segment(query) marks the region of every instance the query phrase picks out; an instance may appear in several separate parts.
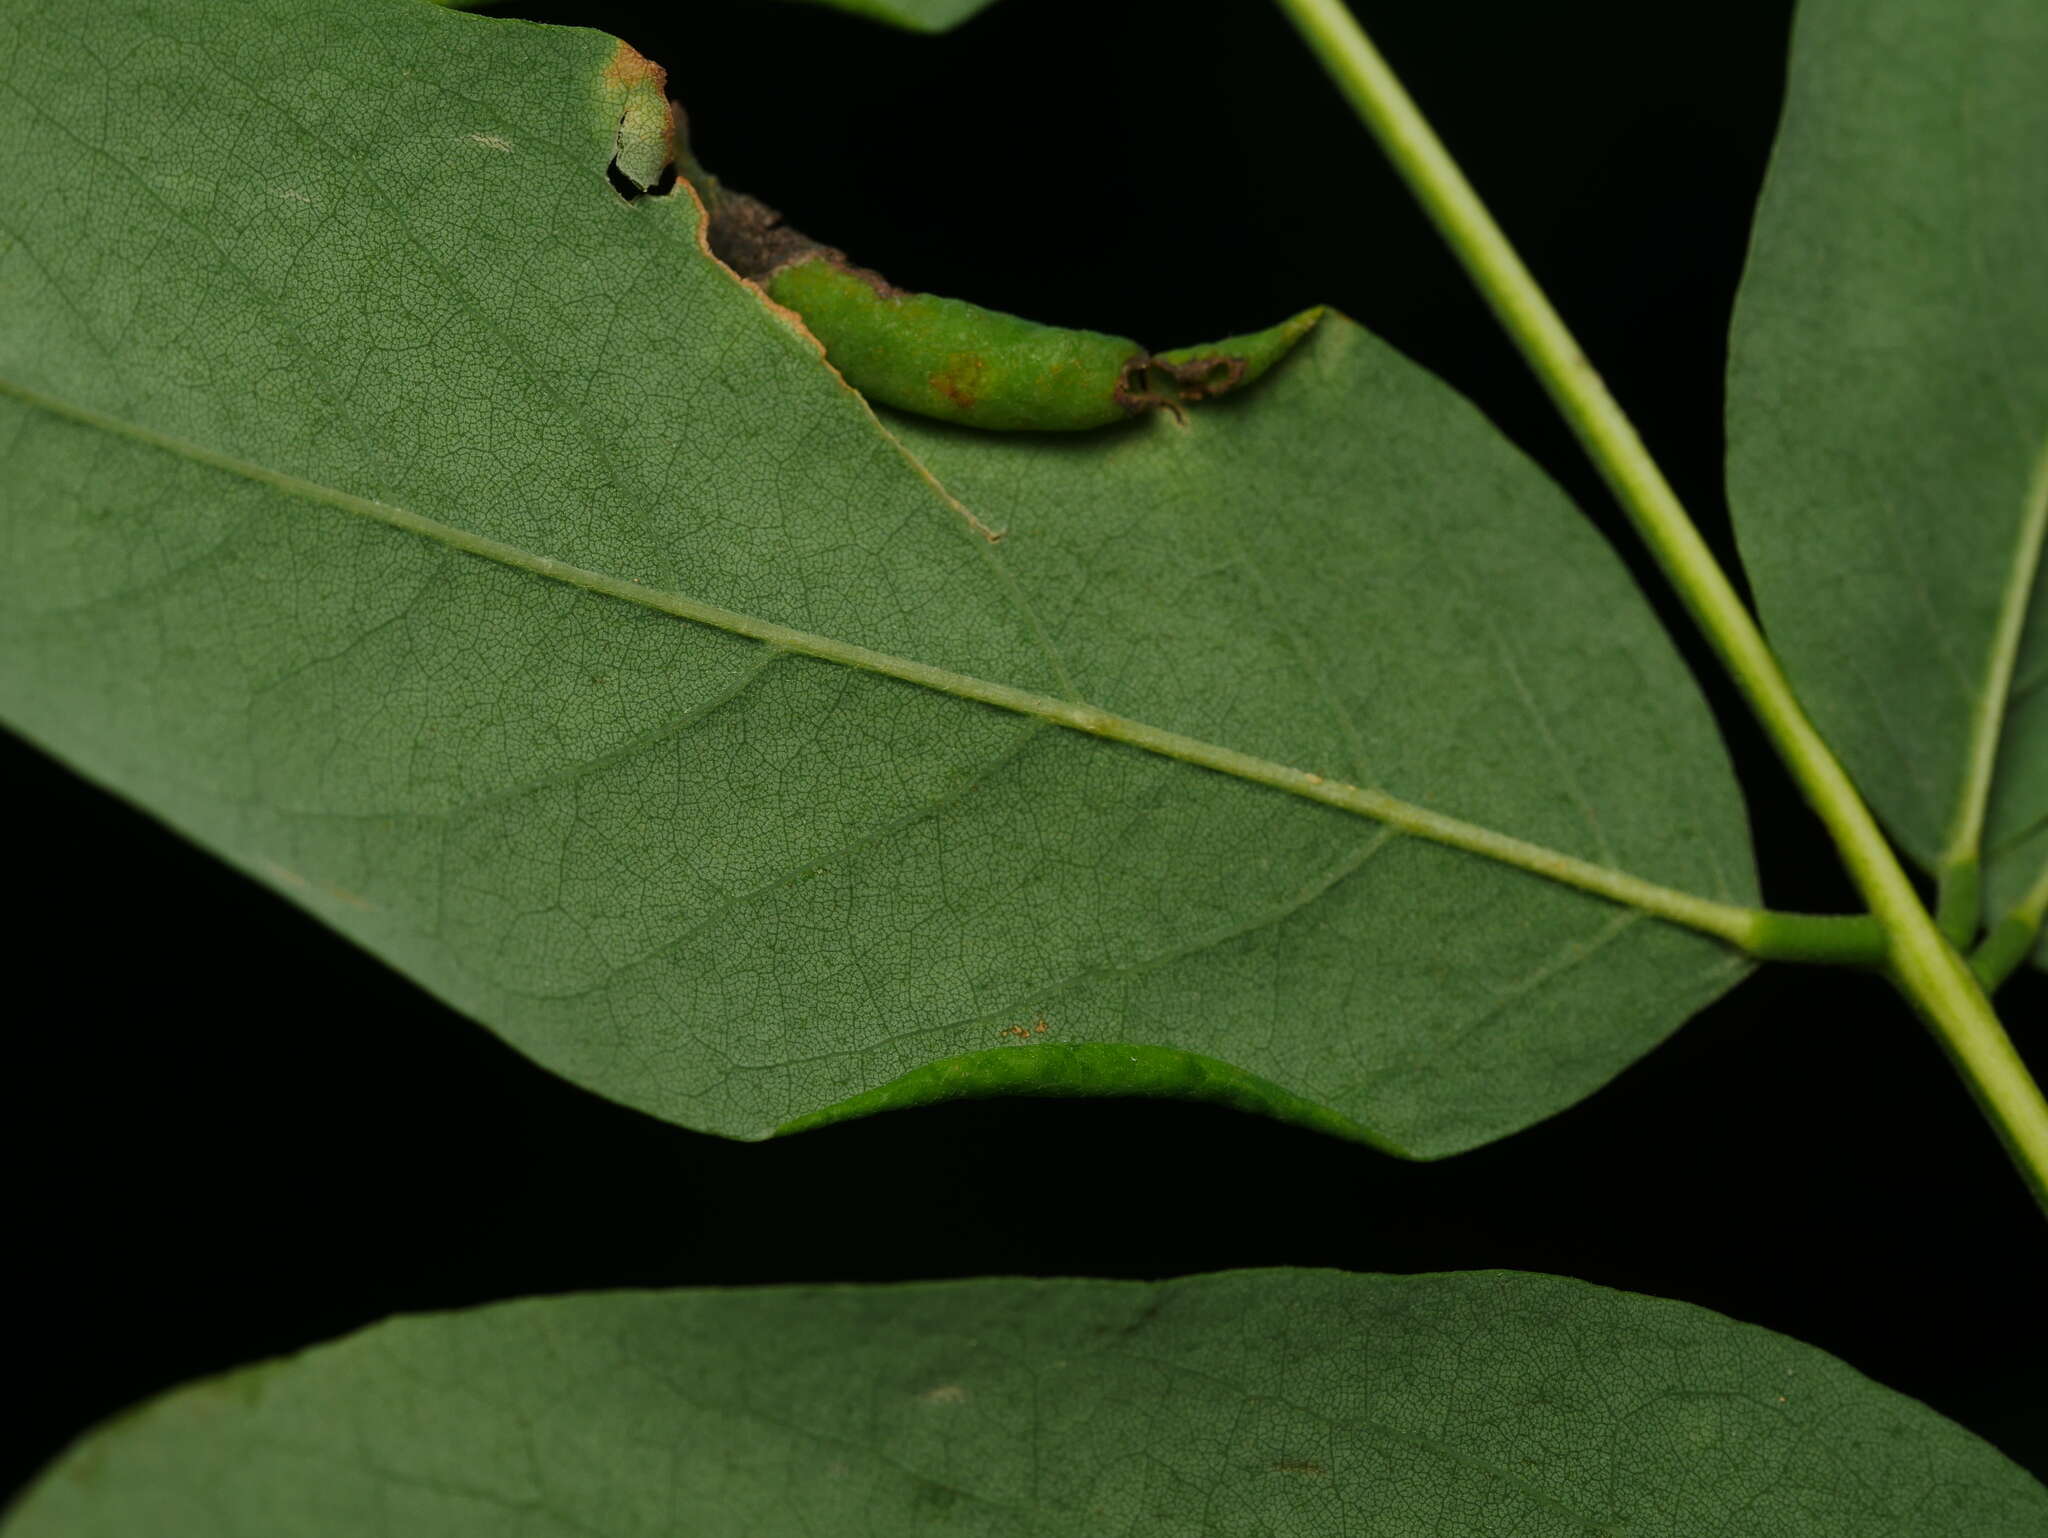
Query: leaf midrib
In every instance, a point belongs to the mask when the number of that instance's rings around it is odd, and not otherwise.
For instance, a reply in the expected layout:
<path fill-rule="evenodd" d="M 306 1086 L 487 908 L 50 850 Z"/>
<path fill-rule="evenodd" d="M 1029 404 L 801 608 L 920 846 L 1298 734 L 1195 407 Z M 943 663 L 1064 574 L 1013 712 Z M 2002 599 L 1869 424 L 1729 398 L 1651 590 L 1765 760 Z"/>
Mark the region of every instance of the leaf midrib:
<path fill-rule="evenodd" d="M 861 646 L 557 559 L 403 508 L 268 467 L 0 378 L 0 393 L 51 415 L 271 488 L 296 498 L 350 513 L 502 565 L 759 642 L 775 651 L 808 656 L 1039 720 L 1299 797 L 1604 898 L 1743 947 L 1753 935 L 1763 913 L 1663 886 L 1629 873 L 1416 806 L 1385 793 L 1101 710 L 1080 700 L 1062 699 Z"/>
<path fill-rule="evenodd" d="M 1998 759 L 2011 705 L 2034 685 L 2034 680 L 2014 681 L 2036 587 L 2042 575 L 2044 544 L 2048 544 L 2048 436 L 2044 436 L 2028 479 L 2012 552 L 2012 561 L 1971 714 L 1971 729 L 1941 873 L 1945 881 L 1976 881 Z"/>

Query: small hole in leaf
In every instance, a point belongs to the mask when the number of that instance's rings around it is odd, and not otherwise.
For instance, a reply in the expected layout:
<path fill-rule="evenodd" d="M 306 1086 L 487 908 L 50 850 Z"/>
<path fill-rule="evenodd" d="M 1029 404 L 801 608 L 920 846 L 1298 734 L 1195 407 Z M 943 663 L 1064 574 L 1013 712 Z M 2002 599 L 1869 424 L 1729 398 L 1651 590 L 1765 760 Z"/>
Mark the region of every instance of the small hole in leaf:
<path fill-rule="evenodd" d="M 655 182 L 644 188 L 640 186 L 620 168 L 615 157 L 606 167 L 607 180 L 624 201 L 633 202 L 644 196 L 665 196 L 672 192 L 677 180 L 677 170 L 673 163 L 664 166 Z"/>

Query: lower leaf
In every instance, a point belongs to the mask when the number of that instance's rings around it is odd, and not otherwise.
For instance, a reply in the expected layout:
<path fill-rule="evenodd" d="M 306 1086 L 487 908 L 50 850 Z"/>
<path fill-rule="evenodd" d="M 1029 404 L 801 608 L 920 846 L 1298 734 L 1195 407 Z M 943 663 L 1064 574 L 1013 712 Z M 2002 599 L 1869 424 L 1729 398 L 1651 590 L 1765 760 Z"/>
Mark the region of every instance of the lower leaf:
<path fill-rule="evenodd" d="M 533 1300 L 389 1322 L 333 1345 L 190 1387 L 106 1426 L 69 1452 L 6 1524 L 10 1538 L 207 1535 L 667 1535 L 888 1534 L 1175 1535 L 1659 1535 L 2015 1538 L 2048 1530 L 2048 1491 L 1977 1438 L 1810 1347 L 1700 1309 L 1557 1278 L 1504 1272 L 1411 1277 L 1266 1270 L 1156 1283 L 1002 1280 L 889 1287 L 602 1294 Z"/>

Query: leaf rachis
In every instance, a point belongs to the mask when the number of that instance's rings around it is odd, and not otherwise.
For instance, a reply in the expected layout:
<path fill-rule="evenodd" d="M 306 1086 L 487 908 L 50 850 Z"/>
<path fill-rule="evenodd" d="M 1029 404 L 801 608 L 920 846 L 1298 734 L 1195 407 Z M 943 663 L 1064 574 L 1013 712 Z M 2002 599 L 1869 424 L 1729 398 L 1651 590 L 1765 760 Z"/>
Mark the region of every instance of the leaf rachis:
<path fill-rule="evenodd" d="M 1479 196 L 1382 56 L 1340 0 L 1276 0 L 1424 209 L 1531 366 L 1615 495 L 1825 825 L 1847 870 L 1887 934 L 1890 975 L 1954 1058 L 2039 1204 L 2048 1209 L 2048 1106 L 1970 967 L 1940 932 L 1847 770 L 1807 714 L 1761 629 L 1628 418 Z"/>

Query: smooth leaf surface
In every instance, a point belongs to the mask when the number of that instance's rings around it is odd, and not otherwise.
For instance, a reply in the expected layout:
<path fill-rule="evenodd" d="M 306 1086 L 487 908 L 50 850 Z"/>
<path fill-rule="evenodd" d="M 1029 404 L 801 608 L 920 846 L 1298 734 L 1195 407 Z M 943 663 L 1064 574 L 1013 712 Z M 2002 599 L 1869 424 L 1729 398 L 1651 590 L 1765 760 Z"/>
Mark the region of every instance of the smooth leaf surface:
<path fill-rule="evenodd" d="M 1258 388 L 1193 415 L 1067 441 L 994 439 L 899 423 L 900 443 L 788 325 L 702 250 L 689 192 L 623 202 L 605 179 L 615 149 L 644 150 L 647 67 L 608 38 L 383 1 L 129 0 L 95 7 L 17 6 L 0 18 L 0 421 L 10 472 L 0 491 L 0 708 L 21 730 L 280 889 L 551 1068 L 604 1094 L 691 1127 L 741 1135 L 941 1096 L 1009 1091 L 1207 1095 L 1431 1157 L 1503 1136 L 1586 1095 L 1741 975 L 1743 961 L 1715 943 L 1566 888 L 1305 800 L 871 671 L 874 656 L 1066 698 L 1364 785 L 1712 898 L 1754 900 L 1744 815 L 1708 713 L 1624 571 L 1552 485 L 1447 388 L 1334 316 Z M 867 651 L 859 668 L 771 642 L 763 623 Z"/>
<path fill-rule="evenodd" d="M 1995 917 L 2048 865 L 2048 588 L 2037 561 L 2041 524 L 2048 519 L 2048 185 L 2048 9 L 2034 0 L 1801 0 L 1783 126 L 1773 158 L 1734 327 L 1729 409 L 1731 492 L 1739 540 L 1769 632 L 1816 718 L 1907 850 L 1932 868 L 1948 846 L 1970 777 L 1979 712 L 1999 709 L 1990 664 L 2009 589 L 2026 615 L 1992 776 L 1984 833 L 1987 909 Z"/>
<path fill-rule="evenodd" d="M 111 1423 L 74 1448 L 33 1488 L 6 1528 L 12 1538 L 313 1538 L 393 1531 L 423 1538 L 861 1533 L 1196 1538 L 1226 1535 L 1709 1538 L 2035 1538 L 2048 1522 L 2048 1490 L 1967 1432 L 1810 1347 L 1694 1307 L 1516 1272 L 1400 1278 L 1272 1270 L 1158 1283 L 1010 1280 L 889 1287 L 583 1295 L 391 1321 L 331 1346 L 186 1388 Z"/>

